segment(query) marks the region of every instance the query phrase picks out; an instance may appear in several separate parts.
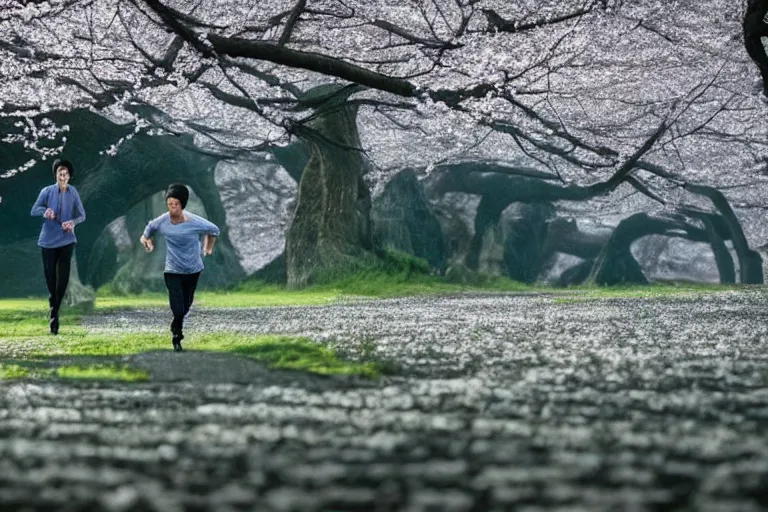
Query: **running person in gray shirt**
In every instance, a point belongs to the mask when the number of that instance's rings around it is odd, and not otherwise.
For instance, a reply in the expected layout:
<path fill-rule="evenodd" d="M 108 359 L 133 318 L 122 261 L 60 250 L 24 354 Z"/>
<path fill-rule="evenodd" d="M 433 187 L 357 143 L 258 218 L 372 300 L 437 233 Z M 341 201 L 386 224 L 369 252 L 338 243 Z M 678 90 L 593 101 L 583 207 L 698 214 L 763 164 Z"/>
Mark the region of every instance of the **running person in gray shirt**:
<path fill-rule="evenodd" d="M 166 237 L 167 247 L 164 275 L 166 286 L 168 290 L 170 307 L 173 314 L 173 320 L 171 324 L 173 351 L 182 351 L 181 341 L 183 337 L 183 321 L 192 304 L 199 277 L 204 267 L 201 255 L 210 256 L 220 231 L 215 224 L 195 214 L 184 211 L 189 198 L 189 190 L 182 184 L 171 184 L 165 194 L 168 212 L 149 222 L 140 238 L 142 244 L 147 252 L 154 251 L 154 243 L 151 237 L 156 232 Z M 201 251 L 200 235 L 205 235 Z"/>

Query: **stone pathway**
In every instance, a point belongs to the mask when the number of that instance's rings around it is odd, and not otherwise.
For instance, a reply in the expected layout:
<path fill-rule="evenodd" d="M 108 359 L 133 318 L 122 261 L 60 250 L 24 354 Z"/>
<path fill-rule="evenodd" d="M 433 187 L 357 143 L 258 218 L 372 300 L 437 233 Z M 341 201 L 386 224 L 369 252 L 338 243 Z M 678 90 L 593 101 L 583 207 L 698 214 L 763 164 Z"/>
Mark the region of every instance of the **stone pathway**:
<path fill-rule="evenodd" d="M 768 509 L 768 315 L 761 289 L 694 297 L 584 301 L 572 296 L 490 295 L 396 299 L 326 306 L 247 309 L 196 309 L 186 328 L 185 353 L 154 352 L 121 359 L 151 372 L 153 381 L 141 384 L 28 381 L 0 382 L 0 509 L 133 510 L 406 511 L 582 510 L 587 511 L 660 510 L 747 511 Z M 393 362 L 399 371 L 376 382 L 268 370 L 257 363 L 228 355 L 194 352 L 195 334 L 214 330 L 301 335 L 332 345 L 351 358 L 374 357 Z M 169 315 L 161 308 L 87 317 L 84 324 L 93 332 L 137 328 L 164 333 Z"/>

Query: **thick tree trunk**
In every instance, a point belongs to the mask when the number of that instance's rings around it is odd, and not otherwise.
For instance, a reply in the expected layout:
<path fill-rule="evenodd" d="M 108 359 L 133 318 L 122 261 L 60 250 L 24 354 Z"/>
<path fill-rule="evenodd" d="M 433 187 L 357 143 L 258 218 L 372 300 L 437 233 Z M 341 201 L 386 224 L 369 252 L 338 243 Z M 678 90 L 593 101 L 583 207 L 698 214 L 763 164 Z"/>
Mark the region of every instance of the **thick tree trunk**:
<path fill-rule="evenodd" d="M 736 278 L 734 262 L 732 257 L 725 243 L 725 238 L 730 239 L 730 232 L 722 216 L 715 214 L 693 211 L 686 211 L 686 214 L 701 220 L 705 227 L 715 259 L 721 284 L 732 284 L 736 283 Z"/>
<path fill-rule="evenodd" d="M 441 272 L 446 268 L 446 253 L 444 239 L 440 224 L 436 217 L 425 196 L 423 188 L 412 169 L 405 169 L 387 183 L 372 210 L 372 221 L 374 228 L 374 241 L 376 247 L 401 251 L 427 260 L 431 267 Z"/>
<path fill-rule="evenodd" d="M 484 195 L 479 203 L 475 217 L 475 230 L 466 259 L 466 266 L 473 270 L 478 270 L 481 250 L 488 233 L 498 225 L 502 211 L 511 203 L 504 201 L 499 202 L 497 197 L 488 195 Z"/>
<path fill-rule="evenodd" d="M 686 185 L 686 189 L 692 192 L 709 198 L 724 220 L 730 232 L 730 236 L 739 261 L 739 283 L 744 284 L 763 284 L 762 258 L 757 252 L 750 249 L 740 223 L 733 210 L 722 192 L 712 187 L 699 185 Z"/>
<path fill-rule="evenodd" d="M 630 246 L 638 238 L 657 231 L 661 226 L 650 226 L 653 220 L 646 213 L 639 213 L 622 220 L 615 229 L 595 261 L 587 281 L 600 285 L 613 285 L 627 283 L 647 284 L 648 282 L 640 266 L 631 253 Z M 665 225 L 660 229 L 666 229 Z"/>
<path fill-rule="evenodd" d="M 338 104 L 325 107 L 310 124 L 312 131 L 299 133 L 310 148 L 310 159 L 301 176 L 295 216 L 286 236 L 286 265 L 288 285 L 292 287 L 303 287 L 315 281 L 323 271 L 342 268 L 351 261 L 366 254 L 371 249 L 370 196 L 361 176 L 362 162 L 360 151 L 356 150 L 360 145 L 356 122 L 356 108 L 344 103 L 346 98 L 339 98 Z"/>

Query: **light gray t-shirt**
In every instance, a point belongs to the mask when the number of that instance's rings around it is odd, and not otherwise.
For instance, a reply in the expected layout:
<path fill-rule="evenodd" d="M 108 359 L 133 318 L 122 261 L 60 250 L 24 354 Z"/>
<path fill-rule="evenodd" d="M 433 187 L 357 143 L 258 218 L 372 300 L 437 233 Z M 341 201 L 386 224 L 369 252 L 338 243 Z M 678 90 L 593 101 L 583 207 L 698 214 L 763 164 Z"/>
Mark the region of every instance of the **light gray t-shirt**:
<path fill-rule="evenodd" d="M 166 212 L 148 223 L 143 234 L 147 239 L 157 232 L 166 238 L 167 246 L 165 272 L 179 274 L 190 274 L 202 271 L 204 267 L 202 260 L 202 247 L 200 241 L 200 236 L 206 234 L 219 237 L 220 231 L 215 224 L 195 214 L 184 211 L 185 222 L 177 224 L 171 223 L 170 213 Z"/>

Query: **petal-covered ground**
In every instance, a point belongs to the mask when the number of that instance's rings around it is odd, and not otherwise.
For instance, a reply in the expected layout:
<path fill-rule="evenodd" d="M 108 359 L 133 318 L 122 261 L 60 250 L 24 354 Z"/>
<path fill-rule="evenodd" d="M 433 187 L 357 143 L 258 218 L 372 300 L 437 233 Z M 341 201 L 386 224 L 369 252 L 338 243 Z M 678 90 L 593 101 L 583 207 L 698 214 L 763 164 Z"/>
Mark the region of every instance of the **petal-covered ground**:
<path fill-rule="evenodd" d="M 150 372 L 148 383 L 75 383 L 39 380 L 0 381 L 0 506 L 9 507 L 127 510 L 255 510 L 284 511 L 353 510 L 464 511 L 517 510 L 768 510 L 768 296 L 761 289 L 699 295 L 625 299 L 591 299 L 578 294 L 470 295 L 366 301 L 327 306 L 244 309 L 195 309 L 186 326 L 185 353 L 162 351 L 111 359 Z M 195 337 L 216 330 L 301 335 L 338 349 L 346 358 L 385 361 L 393 372 L 375 381 L 270 370 L 255 362 L 231 355 L 195 351 Z M 169 314 L 165 309 L 128 311 L 88 317 L 83 322 L 89 331 L 168 331 Z"/>

